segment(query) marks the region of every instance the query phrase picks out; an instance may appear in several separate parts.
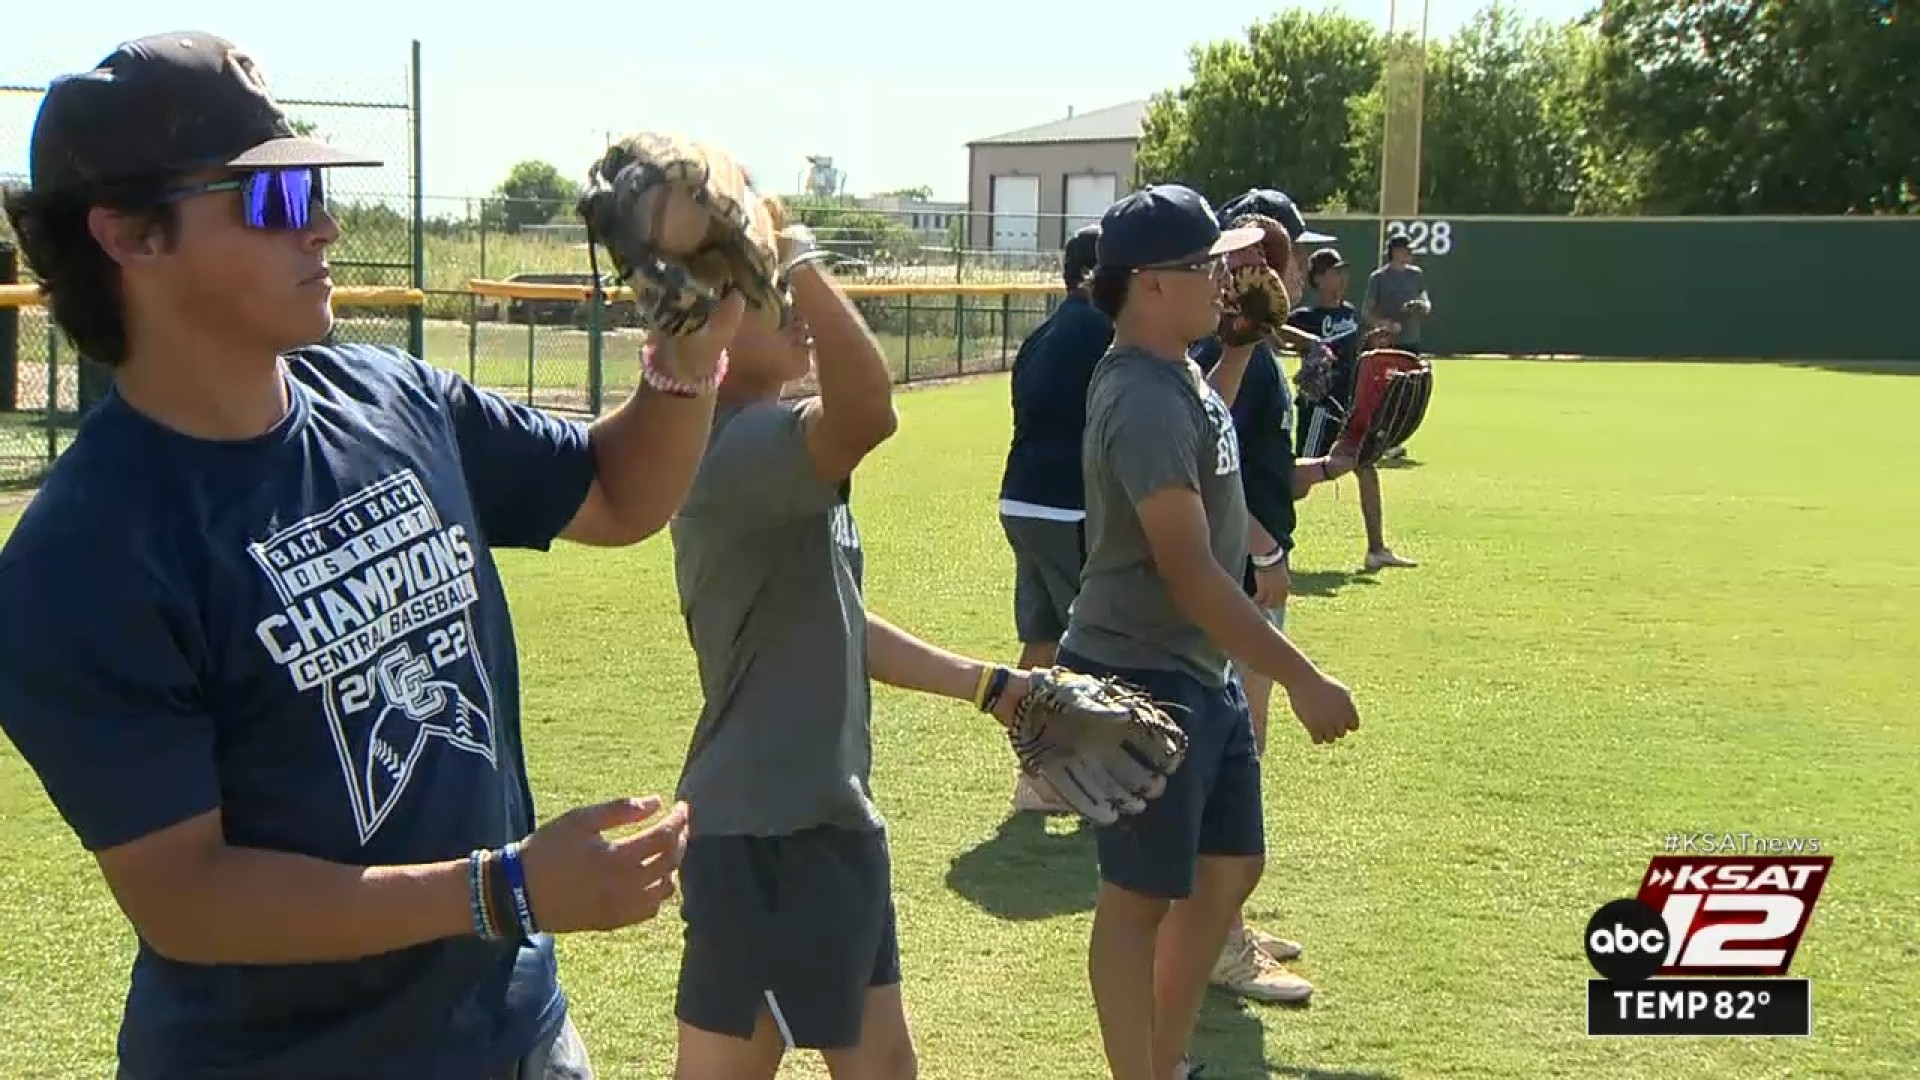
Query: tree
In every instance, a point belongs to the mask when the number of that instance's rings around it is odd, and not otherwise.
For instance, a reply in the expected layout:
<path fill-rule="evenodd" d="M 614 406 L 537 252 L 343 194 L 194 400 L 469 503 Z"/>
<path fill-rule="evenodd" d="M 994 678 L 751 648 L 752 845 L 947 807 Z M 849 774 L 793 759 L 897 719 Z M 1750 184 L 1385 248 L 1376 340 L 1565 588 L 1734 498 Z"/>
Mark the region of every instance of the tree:
<path fill-rule="evenodd" d="M 514 165 L 483 213 L 483 224 L 514 233 L 527 226 L 550 223 L 557 215 L 572 210 L 582 192 L 579 184 L 562 176 L 556 167 L 544 161 L 528 160 Z"/>
<path fill-rule="evenodd" d="M 1576 23 L 1526 22 L 1503 0 L 1479 11 L 1451 40 L 1426 45 L 1419 201 L 1423 212 L 1449 213 L 1566 214 L 1581 210 L 1591 170 L 1601 165 L 1584 154 L 1592 112 L 1580 90 L 1593 47 L 1593 34 Z M 1382 152 L 1382 86 L 1378 85 L 1352 101 L 1351 173 L 1356 200 L 1378 191 Z"/>
<path fill-rule="evenodd" d="M 1920 55 L 1920 20 L 1895 18 L 1893 6 L 1831 0 L 1702 0 L 1680 5 L 1654 0 L 1611 0 L 1598 20 L 1600 56 L 1589 74 L 1588 89 L 1605 124 L 1599 138 L 1642 159 L 1646 211 L 1671 214 L 1836 213 L 1920 210 L 1920 119 L 1913 106 L 1920 89 L 1912 58 Z"/>
<path fill-rule="evenodd" d="M 897 198 L 908 201 L 921 202 L 931 201 L 932 189 L 927 184 L 914 187 L 898 189 L 879 193 L 877 197 L 882 198 Z"/>
<path fill-rule="evenodd" d="M 1245 41 L 1218 42 L 1190 49 L 1190 81 L 1179 89 L 1155 95 L 1148 108 L 1137 156 L 1143 182 L 1177 181 L 1193 186 L 1218 203 L 1254 186 L 1280 187 L 1308 208 L 1346 199 L 1352 195 L 1349 100 L 1369 91 L 1378 80 L 1383 58 L 1380 36 L 1370 23 L 1349 16 L 1292 9 L 1249 27 Z"/>
<path fill-rule="evenodd" d="M 842 256 L 870 261 L 899 262 L 912 258 L 924 242 L 923 237 L 900 220 L 888 214 L 860 208 L 849 199 L 808 196 L 788 196 L 783 200 L 796 218 L 814 232 L 820 244 Z"/>

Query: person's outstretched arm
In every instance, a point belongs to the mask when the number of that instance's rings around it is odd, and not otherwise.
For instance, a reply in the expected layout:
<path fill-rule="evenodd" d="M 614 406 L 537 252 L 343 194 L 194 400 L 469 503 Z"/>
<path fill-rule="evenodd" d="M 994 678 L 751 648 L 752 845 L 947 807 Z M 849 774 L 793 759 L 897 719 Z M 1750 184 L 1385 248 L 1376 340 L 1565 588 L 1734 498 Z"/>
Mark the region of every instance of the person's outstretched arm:
<path fill-rule="evenodd" d="M 867 616 L 869 674 L 874 680 L 898 688 L 950 698 L 978 706 L 980 693 L 987 678 L 998 665 L 962 656 L 932 644 L 868 611 Z M 1026 673 L 1009 667 L 1009 679 L 992 712 L 1004 724 L 1012 724 L 1012 708 L 1026 691 Z"/>

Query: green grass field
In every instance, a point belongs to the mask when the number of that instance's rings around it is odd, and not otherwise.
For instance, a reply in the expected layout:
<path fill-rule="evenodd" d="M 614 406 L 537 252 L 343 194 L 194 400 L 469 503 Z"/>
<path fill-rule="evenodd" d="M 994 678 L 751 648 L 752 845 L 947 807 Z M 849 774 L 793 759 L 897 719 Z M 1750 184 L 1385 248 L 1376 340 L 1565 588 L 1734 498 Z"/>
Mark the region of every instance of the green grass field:
<path fill-rule="evenodd" d="M 1384 474 L 1389 537 L 1423 567 L 1364 576 L 1357 494 L 1351 481 L 1304 502 L 1290 626 L 1301 645 L 1356 689 L 1364 727 L 1335 748 L 1313 748 L 1281 706 L 1265 770 L 1271 857 L 1251 910 L 1259 923 L 1303 940 L 1317 998 L 1302 1010 L 1208 1000 L 1196 1044 L 1210 1079 L 1907 1077 L 1920 1070 L 1920 688 L 1913 676 L 1920 637 L 1920 489 L 1907 474 L 1920 377 L 1762 364 L 1441 362 L 1435 404 L 1408 465 Z M 928 1080 L 1105 1075 L 1083 965 L 1095 878 L 1089 837 L 1067 824 L 1008 819 L 1011 761 L 1003 739 L 965 707 L 878 691 L 875 783 L 892 827 L 908 1006 Z M 1628 894 L 1673 831 L 1728 831 L 1820 839 L 1836 863 L 1792 972 L 1813 979 L 1815 1036 L 1802 1040 L 1591 1040 L 1583 1034 L 1584 926 L 1600 903 Z M 624 552 L 509 553 L 503 561 L 521 640 L 533 784 L 544 811 L 672 786 L 697 706 L 663 538 Z M 1007 425 L 1004 380 L 994 378 L 901 394 L 902 431 L 864 469 L 856 488 L 873 608 L 951 648 L 1010 659 L 1009 558 L 992 509 Z M 132 939 L 110 896 L 11 748 L 0 751 L 0 1076 L 107 1076 Z M 657 1078 L 669 1072 L 679 922 L 672 911 L 638 929 L 564 939 L 563 972 L 601 1077 Z M 802 1056 L 782 1076 L 825 1075 Z M 1847 433 L 1805 417 L 1846 417 Z"/>

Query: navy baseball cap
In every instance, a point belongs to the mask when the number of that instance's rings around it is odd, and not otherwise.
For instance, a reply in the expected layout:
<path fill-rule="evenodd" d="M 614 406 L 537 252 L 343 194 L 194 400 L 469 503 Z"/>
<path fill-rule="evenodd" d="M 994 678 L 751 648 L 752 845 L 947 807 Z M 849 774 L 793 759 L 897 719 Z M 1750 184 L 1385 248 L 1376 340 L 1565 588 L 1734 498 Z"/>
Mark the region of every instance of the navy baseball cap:
<path fill-rule="evenodd" d="M 1341 253 L 1335 248 L 1317 248 L 1311 255 L 1308 262 L 1307 278 L 1309 282 L 1317 281 L 1318 277 L 1327 270 L 1343 267 L 1347 265 Z"/>
<path fill-rule="evenodd" d="M 1193 189 L 1180 184 L 1158 184 L 1133 192 L 1114 203 L 1100 220 L 1097 257 L 1100 268 L 1132 270 L 1205 258 L 1244 248 L 1260 241 L 1264 235 L 1258 228 L 1222 229 L 1206 199 Z"/>
<path fill-rule="evenodd" d="M 210 168 L 244 169 L 382 165 L 380 160 L 348 152 L 297 134 L 247 52 L 225 39 L 203 32 L 175 31 L 123 43 L 90 71 L 57 78 L 46 91 L 30 141 L 30 185 L 37 192 L 78 191 L 133 178 L 163 178 Z"/>
<path fill-rule="evenodd" d="M 1293 243 L 1336 243 L 1336 237 L 1309 229 L 1302 213 L 1288 194 L 1271 188 L 1252 188 L 1230 201 L 1219 211 L 1222 225 L 1243 215 L 1258 214 L 1273 218 L 1284 227 Z"/>
<path fill-rule="evenodd" d="M 1063 255 L 1063 273 L 1069 280 L 1079 280 L 1092 271 L 1098 262 L 1098 242 L 1102 231 L 1098 223 L 1085 226 L 1073 234 L 1066 243 Z"/>

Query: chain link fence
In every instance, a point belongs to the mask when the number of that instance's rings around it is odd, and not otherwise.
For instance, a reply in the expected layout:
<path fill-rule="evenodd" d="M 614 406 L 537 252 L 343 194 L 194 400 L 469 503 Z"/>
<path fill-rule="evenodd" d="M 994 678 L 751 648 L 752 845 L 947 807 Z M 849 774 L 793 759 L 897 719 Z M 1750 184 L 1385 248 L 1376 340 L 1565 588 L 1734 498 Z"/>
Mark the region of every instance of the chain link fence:
<path fill-rule="evenodd" d="M 384 75 L 307 74 L 285 81 L 273 80 L 271 58 L 261 58 L 275 92 L 299 131 L 383 160 L 379 168 L 333 170 L 328 174 L 329 207 L 343 222 L 343 235 L 329 255 L 337 285 L 419 287 L 422 283 L 420 231 L 419 102 L 420 45 L 415 41 Z M 0 485 L 20 486 L 36 479 L 70 439 L 80 417 L 104 392 L 110 380 L 105 369 L 78 356 L 41 307 L 14 296 L 12 304 L 0 297 Z M 9 49 L 0 60 L 0 188 L 28 184 L 30 136 L 48 83 L 77 67 L 70 58 L 32 57 L 23 49 Z M 405 309 L 341 307 L 335 337 L 424 350 L 424 322 L 419 312 Z M 14 280 L 31 286 L 31 273 L 22 256 L 8 267 L 14 236 L 0 214 L 0 287 Z"/>
<path fill-rule="evenodd" d="M 584 299 L 519 296 L 475 296 L 467 287 L 475 279 L 519 286 L 563 285 L 585 290 L 593 280 L 585 231 L 574 214 L 574 191 L 562 185 L 541 198 L 424 198 L 425 357 L 512 398 L 558 411 L 586 412 L 622 401 L 637 379 L 641 333 L 631 305 L 617 302 L 599 312 L 602 350 L 595 369 L 591 307 Z M 836 252 L 835 275 L 857 291 L 866 286 L 905 287 L 910 291 L 860 297 L 859 308 L 885 344 L 902 381 L 956 376 L 1001 368 L 1055 301 L 1039 293 L 1061 280 L 1059 250 L 976 251 L 959 243 L 968 233 L 965 211 L 942 204 L 867 205 L 885 200 L 825 199 L 785 196 L 814 230 L 819 243 Z M 614 286 L 604 250 L 596 257 L 604 286 Z M 966 289 L 1012 287 L 1012 292 L 967 293 L 941 292 L 957 286 Z"/>
<path fill-rule="evenodd" d="M 623 400 L 637 381 L 641 333 L 629 303 L 594 309 L 582 300 L 475 296 L 470 281 L 583 286 L 591 282 L 586 236 L 574 213 L 570 179 L 535 198 L 507 198 L 510 187 L 479 198 L 425 197 L 420 176 L 419 44 L 386 76 L 307 73 L 276 80 L 271 58 L 261 58 L 276 93 L 302 132 L 383 159 L 383 167 L 330 171 L 327 200 L 343 231 L 330 256 L 336 285 L 422 289 L 426 301 L 418 310 L 337 305 L 336 338 L 397 345 L 518 400 L 565 412 L 590 413 Z M 869 286 L 908 287 L 865 291 L 858 302 L 905 383 L 1004 369 L 1024 336 L 1057 303 L 1060 251 L 969 249 L 965 238 L 993 231 L 974 227 L 965 205 L 901 195 L 872 198 L 785 194 L 791 208 L 838 257 L 835 274 L 858 292 Z M 70 439 L 79 418 L 108 385 L 106 371 L 78 357 L 37 304 L 0 306 L 0 483 L 30 483 Z M 0 64 L 0 185 L 25 183 L 30 132 L 47 82 L 75 65 L 13 51 Z M 1035 222 L 1037 235 L 1063 235 L 1072 229 Z"/>

